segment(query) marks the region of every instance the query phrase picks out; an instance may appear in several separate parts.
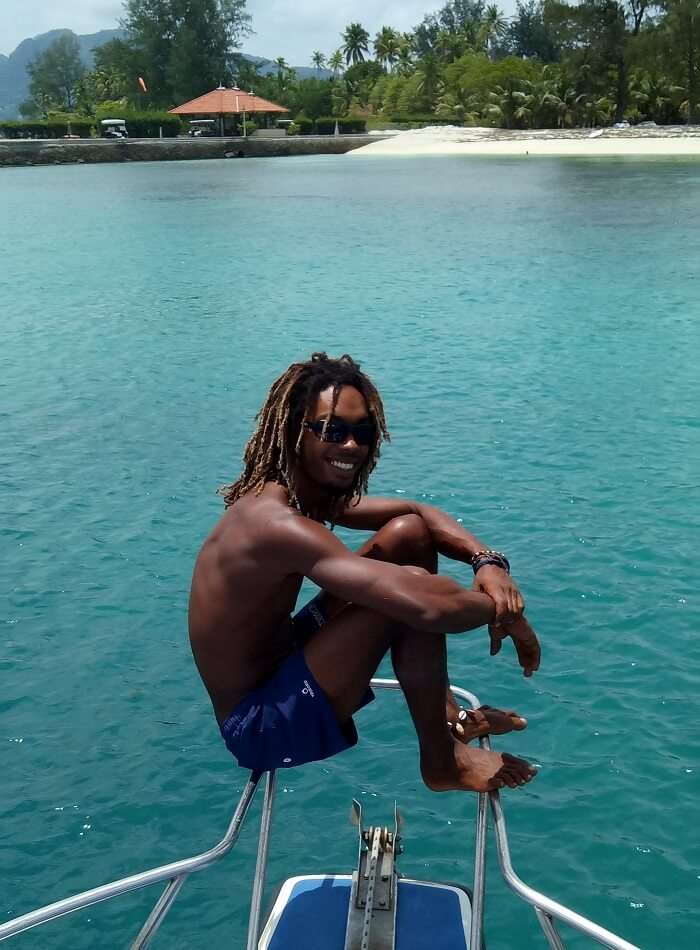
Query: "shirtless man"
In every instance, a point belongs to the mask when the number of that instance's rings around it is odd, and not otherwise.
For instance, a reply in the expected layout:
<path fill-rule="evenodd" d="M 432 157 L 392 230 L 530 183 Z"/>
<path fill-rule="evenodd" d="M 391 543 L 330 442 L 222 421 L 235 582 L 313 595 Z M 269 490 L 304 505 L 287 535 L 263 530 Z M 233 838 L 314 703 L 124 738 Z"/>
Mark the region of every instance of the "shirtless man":
<path fill-rule="evenodd" d="M 460 710 L 448 686 L 445 635 L 489 625 L 492 656 L 510 636 L 526 677 L 539 668 L 539 641 L 523 616 L 523 599 L 510 577 L 506 556 L 491 551 L 444 512 L 414 501 L 365 498 L 368 477 L 377 462 L 381 440 L 388 438 L 382 403 L 374 385 L 351 358 L 314 354 L 309 361 L 292 365 L 273 385 L 258 418 L 258 427 L 245 449 L 243 475 L 223 492 L 227 510 L 204 543 L 194 568 L 189 613 L 190 640 L 196 664 L 209 694 L 224 741 L 241 766 L 257 771 L 294 766 L 335 754 L 357 743 L 352 715 L 373 698 L 368 684 L 387 650 L 408 705 L 418 737 L 422 778 L 433 791 L 456 789 L 484 791 L 527 783 L 536 773 L 525 760 L 467 745 L 478 736 L 525 728 L 526 721 L 514 713 L 486 707 L 475 712 Z M 470 590 L 437 573 L 437 553 L 472 565 L 476 577 Z M 349 550 L 325 524 L 377 532 L 356 552 Z M 304 577 L 321 587 L 321 594 L 291 617 Z"/>

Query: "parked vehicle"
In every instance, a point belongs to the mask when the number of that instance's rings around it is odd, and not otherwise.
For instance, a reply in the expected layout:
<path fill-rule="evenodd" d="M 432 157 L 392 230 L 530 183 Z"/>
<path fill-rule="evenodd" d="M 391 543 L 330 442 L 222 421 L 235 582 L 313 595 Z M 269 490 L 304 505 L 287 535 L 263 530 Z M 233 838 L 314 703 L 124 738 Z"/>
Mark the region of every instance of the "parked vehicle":
<path fill-rule="evenodd" d="M 203 119 L 201 120 L 190 120 L 188 134 L 193 137 L 212 137 L 217 135 L 216 125 L 216 121 L 212 119 Z"/>
<path fill-rule="evenodd" d="M 128 138 L 128 132 L 126 126 L 125 120 L 121 119 L 103 119 L 100 123 L 102 137 L 114 139 L 123 139 Z"/>

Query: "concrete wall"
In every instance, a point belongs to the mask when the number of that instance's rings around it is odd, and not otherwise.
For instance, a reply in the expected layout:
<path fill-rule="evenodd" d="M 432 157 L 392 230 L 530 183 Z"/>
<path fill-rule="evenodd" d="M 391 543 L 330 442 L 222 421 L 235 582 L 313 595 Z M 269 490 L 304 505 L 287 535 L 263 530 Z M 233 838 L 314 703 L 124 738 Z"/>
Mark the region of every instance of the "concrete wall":
<path fill-rule="evenodd" d="M 54 164 L 177 160 L 226 158 L 265 157 L 318 154 L 342 154 L 376 140 L 382 136 L 352 135 L 335 136 L 292 136 L 281 138 L 250 137 L 246 138 L 200 138 L 109 140 L 0 140 L 0 167 Z"/>

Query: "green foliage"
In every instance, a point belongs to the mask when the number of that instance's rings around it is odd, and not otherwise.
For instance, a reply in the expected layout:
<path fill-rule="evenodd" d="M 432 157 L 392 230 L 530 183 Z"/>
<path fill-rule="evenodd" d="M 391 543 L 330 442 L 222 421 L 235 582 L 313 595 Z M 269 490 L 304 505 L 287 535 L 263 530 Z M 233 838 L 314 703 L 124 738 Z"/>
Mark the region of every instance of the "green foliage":
<path fill-rule="evenodd" d="M 70 33 L 65 33 L 56 38 L 45 51 L 34 59 L 27 67 L 30 80 L 29 90 L 31 99 L 36 105 L 37 111 L 46 115 L 51 108 L 59 107 L 70 111 L 76 106 L 76 96 L 78 84 L 85 72 L 80 55 L 80 47 L 77 37 Z"/>
<path fill-rule="evenodd" d="M 118 100 L 125 100 L 130 90 L 130 84 L 123 74 L 112 69 L 99 68 L 85 74 L 78 83 L 76 94 L 76 106 L 79 111 L 86 115 L 94 114 L 96 108 L 100 103 Z"/>
<path fill-rule="evenodd" d="M 117 103 L 103 103 L 96 111 L 95 121 L 98 136 L 101 134 L 100 121 L 104 119 L 124 119 L 129 136 L 139 138 L 158 138 L 162 127 L 163 137 L 175 137 L 181 132 L 182 124 L 179 116 L 159 111 L 138 111 L 122 107 Z"/>
<path fill-rule="evenodd" d="M 241 37 L 250 31 L 250 19 L 245 10 L 245 0 L 126 0 L 124 25 L 127 31 L 132 66 L 139 66 L 138 76 L 143 74 L 149 89 L 144 102 L 149 105 L 168 107 L 203 94 L 223 82 L 230 82 L 232 78 L 233 52 L 239 46 Z"/>
<path fill-rule="evenodd" d="M 36 82 L 31 100 L 22 105 L 22 114 L 35 120 L 58 108 L 128 118 L 130 134 L 158 134 L 159 125 L 176 135 L 175 116 L 154 120 L 152 113 L 198 95 L 221 83 L 238 85 L 285 106 L 297 119 L 287 134 L 333 133 L 337 119 L 340 131 L 364 131 L 366 118 L 404 127 L 455 122 L 518 128 L 563 128 L 609 124 L 624 117 L 633 122 L 675 123 L 700 120 L 700 0 L 516 0 L 516 14 L 507 21 L 498 6 L 485 0 L 443 0 L 443 6 L 406 34 L 386 24 L 371 38 L 360 22 L 350 23 L 342 34 L 342 47 L 328 54 L 315 49 L 310 60 L 319 72 L 326 63 L 334 77 L 300 80 L 282 56 L 275 60 L 276 70 L 265 76 L 235 51 L 251 25 L 244 0 L 125 0 L 127 40 L 114 40 L 96 51 L 94 70 L 83 75 L 66 36 L 47 64 L 41 58 L 31 65 Z M 142 75 L 150 90 L 143 94 L 136 83 Z"/>
<path fill-rule="evenodd" d="M 283 104 L 306 116 L 313 118 L 327 114 L 332 111 L 332 80 L 311 78 L 296 83 L 288 98 L 288 102 Z"/>
<path fill-rule="evenodd" d="M 676 66 L 674 70 L 683 83 L 686 97 L 681 106 L 689 124 L 697 124 L 700 120 L 700 0 L 666 0 L 664 5 L 667 11 L 665 26 L 671 46 L 676 52 Z"/>
<path fill-rule="evenodd" d="M 524 2 L 518 0 L 516 7 L 516 15 L 506 35 L 504 44 L 505 48 L 517 56 L 537 59 L 544 63 L 554 62 L 559 59 L 560 51 L 555 42 L 548 23 L 545 18 L 545 5 L 544 0 L 528 0 Z"/>
<path fill-rule="evenodd" d="M 366 132 L 367 122 L 363 116 L 352 116 L 338 117 L 329 116 L 318 118 L 315 123 L 315 130 L 317 134 L 328 135 L 334 134 L 337 122 L 339 132 L 347 134 L 361 134 Z"/>
<path fill-rule="evenodd" d="M 90 137 L 94 129 L 94 123 L 83 116 L 77 115 L 52 115 L 49 119 L 37 120 L 0 120 L 0 128 L 2 136 L 10 139 L 43 138 L 57 139 L 62 138 L 69 134 L 84 137 Z"/>
<path fill-rule="evenodd" d="M 346 63 L 351 63 L 356 64 L 362 62 L 369 51 L 369 34 L 360 23 L 350 23 L 342 35 L 343 43 L 343 48 Z"/>
<path fill-rule="evenodd" d="M 376 35 L 373 43 L 376 59 L 382 65 L 391 69 L 398 59 L 400 48 L 400 34 L 395 30 L 390 27 L 384 26 Z"/>
<path fill-rule="evenodd" d="M 365 134 L 367 127 L 366 119 L 361 116 L 351 116 L 342 117 L 337 120 L 340 133 Z"/>
<path fill-rule="evenodd" d="M 334 134 L 336 122 L 340 123 L 340 119 L 336 119 L 335 117 L 319 117 L 314 124 L 314 130 L 317 134 L 326 135 L 330 135 Z"/>
<path fill-rule="evenodd" d="M 288 127 L 288 134 L 310 135 L 314 130 L 314 121 L 306 116 L 300 115 L 295 118 L 294 123 L 296 129 L 296 133 L 290 133 Z"/>
<path fill-rule="evenodd" d="M 391 128 L 408 129 L 423 128 L 434 125 L 436 126 L 462 124 L 456 115 L 437 117 L 432 113 L 426 113 L 424 114 L 397 114 L 390 117 Z"/>

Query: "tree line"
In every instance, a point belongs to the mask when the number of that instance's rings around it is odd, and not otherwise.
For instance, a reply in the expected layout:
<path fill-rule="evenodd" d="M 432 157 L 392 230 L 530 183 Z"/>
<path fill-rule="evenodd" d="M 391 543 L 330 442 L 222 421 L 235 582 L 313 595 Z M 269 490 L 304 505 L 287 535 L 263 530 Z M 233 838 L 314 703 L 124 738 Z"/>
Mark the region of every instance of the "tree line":
<path fill-rule="evenodd" d="M 700 66 L 700 0 L 581 0 L 575 4 L 552 0 L 518 0 L 515 16 L 506 18 L 496 5 L 477 0 L 450 0 L 407 33 L 385 25 L 372 37 L 359 21 L 348 24 L 336 50 L 311 52 L 310 62 L 317 75 L 301 80 L 281 56 L 274 61 L 274 73 L 264 76 L 239 52 L 242 39 L 252 30 L 244 0 L 125 0 L 125 40 L 115 40 L 96 50 L 94 69 L 86 72 L 70 36 L 60 38 L 29 67 L 31 99 L 25 110 L 46 115 L 52 107 L 87 112 L 108 101 L 143 108 L 167 108 L 204 93 L 222 82 L 248 88 L 289 108 L 299 119 L 360 114 L 381 121 L 446 121 L 513 128 L 557 128 L 606 125 L 615 122 L 697 123 L 698 119 L 698 70 Z M 136 84 L 139 75 L 146 79 L 147 93 Z"/>

